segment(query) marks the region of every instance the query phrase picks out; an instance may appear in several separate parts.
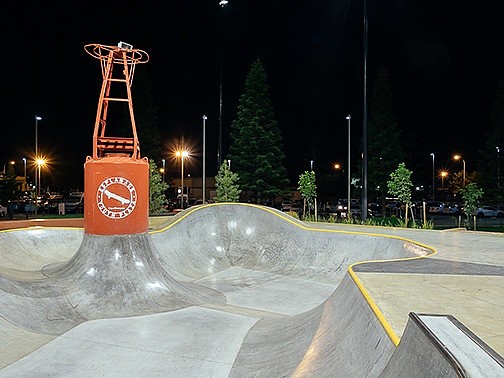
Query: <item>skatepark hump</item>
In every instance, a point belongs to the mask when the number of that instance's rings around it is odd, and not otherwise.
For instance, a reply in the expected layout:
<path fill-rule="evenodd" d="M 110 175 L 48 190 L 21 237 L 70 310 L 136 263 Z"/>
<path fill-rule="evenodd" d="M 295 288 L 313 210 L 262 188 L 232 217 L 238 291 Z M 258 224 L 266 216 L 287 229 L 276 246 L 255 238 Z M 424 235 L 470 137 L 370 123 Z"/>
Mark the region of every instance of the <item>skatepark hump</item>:
<path fill-rule="evenodd" d="M 83 233 L 82 229 L 35 227 L 0 232 L 0 332 L 5 336 L 0 346 L 0 377 L 37 376 L 89 376 L 254 377 L 308 376 L 313 377 L 367 377 L 392 376 L 417 369 L 430 374 L 441 371 L 448 376 L 457 376 L 469 370 L 455 356 L 439 348 L 439 340 L 426 330 L 433 317 L 412 316 L 404 335 L 431 335 L 423 337 L 405 337 L 406 343 L 402 344 L 354 271 L 355 266 L 426 258 L 435 252 L 429 247 L 398 237 L 314 228 L 272 208 L 243 204 L 212 204 L 193 208 L 172 217 L 149 233 L 133 235 L 93 235 Z M 493 354 L 488 363 L 492 372 L 502 373 L 500 356 Z"/>

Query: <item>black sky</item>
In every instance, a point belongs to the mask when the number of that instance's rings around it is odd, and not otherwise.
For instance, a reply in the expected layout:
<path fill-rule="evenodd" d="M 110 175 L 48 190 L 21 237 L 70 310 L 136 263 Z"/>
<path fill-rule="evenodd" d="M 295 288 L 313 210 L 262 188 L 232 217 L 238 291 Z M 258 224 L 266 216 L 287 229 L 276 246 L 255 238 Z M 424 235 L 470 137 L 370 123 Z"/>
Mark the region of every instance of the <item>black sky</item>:
<path fill-rule="evenodd" d="M 220 9 L 217 0 L 171 0 L 165 2 L 143 1 L 49 1 L 26 5 L 20 2 L 6 2 L 2 13 L 3 135 L 2 162 L 29 156 L 34 148 L 35 114 L 44 118 L 39 123 L 39 145 L 58 159 L 52 173 L 64 175 L 71 166 L 80 178 L 85 157 L 91 153 L 91 140 L 101 79 L 99 63 L 84 52 L 83 45 L 90 43 L 113 45 L 122 40 L 149 53 L 151 61 L 136 68 L 147 71 L 152 80 L 155 105 L 159 107 L 159 125 L 166 140 L 184 137 L 201 150 L 202 115 L 207 114 L 207 161 L 211 169 L 217 146 L 220 58 L 222 50 L 224 157 L 229 143 L 227 136 L 249 67 L 259 56 L 268 74 L 273 105 L 284 138 L 289 174 L 294 178 L 309 167 L 308 162 L 313 158 L 316 167 L 329 167 L 333 162 L 346 160 L 346 114 L 352 114 L 352 160 L 359 159 L 359 140 L 362 134 L 363 82 L 363 1 L 301 1 L 229 0 L 228 8 Z M 436 153 L 436 164 L 450 167 L 449 156 L 457 151 L 464 155 L 468 171 L 477 170 L 476 159 L 489 126 L 489 113 L 498 83 L 502 78 L 501 25 L 498 11 L 493 6 L 477 7 L 449 1 L 383 1 L 368 2 L 368 93 L 372 92 L 373 77 L 382 64 L 388 69 L 397 119 L 409 157 L 409 164 L 419 181 L 429 180 L 432 165 L 430 153 Z"/>

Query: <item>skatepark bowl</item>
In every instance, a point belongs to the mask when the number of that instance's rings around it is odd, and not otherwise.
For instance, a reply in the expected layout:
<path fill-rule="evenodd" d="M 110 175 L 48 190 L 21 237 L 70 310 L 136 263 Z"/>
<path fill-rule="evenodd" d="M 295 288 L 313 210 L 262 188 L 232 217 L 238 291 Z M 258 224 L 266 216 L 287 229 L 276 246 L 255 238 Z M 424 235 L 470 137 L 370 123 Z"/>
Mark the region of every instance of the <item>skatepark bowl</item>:
<path fill-rule="evenodd" d="M 391 322 L 371 293 L 377 293 L 363 278 L 376 272 L 396 279 L 411 278 L 414 270 L 418 295 L 413 288 L 401 301 L 409 304 L 421 299 L 422 268 L 433 272 L 434 255 L 442 253 L 429 246 L 398 236 L 319 227 L 314 223 L 304 223 L 272 208 L 253 205 L 228 203 L 197 206 L 168 218 L 148 233 L 135 235 L 90 235 L 75 227 L 31 227 L 0 231 L 0 377 L 388 377 L 504 377 L 501 351 L 478 336 L 451 314 L 410 312 L 399 314 L 404 325 Z M 378 287 L 385 298 L 394 296 L 394 285 Z M 440 300 L 431 292 L 429 302 Z M 502 277 L 501 267 L 495 276 Z"/>

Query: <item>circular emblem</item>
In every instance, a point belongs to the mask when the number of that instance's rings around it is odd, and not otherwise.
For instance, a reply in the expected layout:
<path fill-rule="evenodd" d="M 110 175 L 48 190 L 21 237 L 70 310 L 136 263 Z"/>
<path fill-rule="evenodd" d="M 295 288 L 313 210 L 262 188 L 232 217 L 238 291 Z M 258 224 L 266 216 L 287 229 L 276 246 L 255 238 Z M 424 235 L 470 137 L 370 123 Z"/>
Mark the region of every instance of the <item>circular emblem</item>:
<path fill-rule="evenodd" d="M 121 177 L 112 177 L 104 180 L 99 186 L 97 192 L 97 204 L 100 211 L 107 217 L 113 219 L 123 219 L 132 213 L 136 205 L 137 199 L 137 192 L 135 187 L 128 179 Z"/>

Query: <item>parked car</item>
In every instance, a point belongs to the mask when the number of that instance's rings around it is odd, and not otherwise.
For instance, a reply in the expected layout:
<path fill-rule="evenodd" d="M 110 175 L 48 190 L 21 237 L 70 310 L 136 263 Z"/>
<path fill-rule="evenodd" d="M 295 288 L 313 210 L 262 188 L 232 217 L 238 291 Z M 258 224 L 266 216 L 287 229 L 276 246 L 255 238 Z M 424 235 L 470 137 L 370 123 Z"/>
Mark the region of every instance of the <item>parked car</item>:
<path fill-rule="evenodd" d="M 475 211 L 475 215 L 478 217 L 493 217 L 504 218 L 504 211 L 493 206 L 481 206 L 483 207 L 478 207 Z"/>
<path fill-rule="evenodd" d="M 291 210 L 292 205 L 292 201 L 288 200 L 284 200 L 281 205 L 281 211 L 287 212 Z"/>
<path fill-rule="evenodd" d="M 441 213 L 451 215 L 458 215 L 462 213 L 463 212 L 463 208 L 462 205 L 454 203 L 452 204 L 444 204 L 441 209 Z"/>

